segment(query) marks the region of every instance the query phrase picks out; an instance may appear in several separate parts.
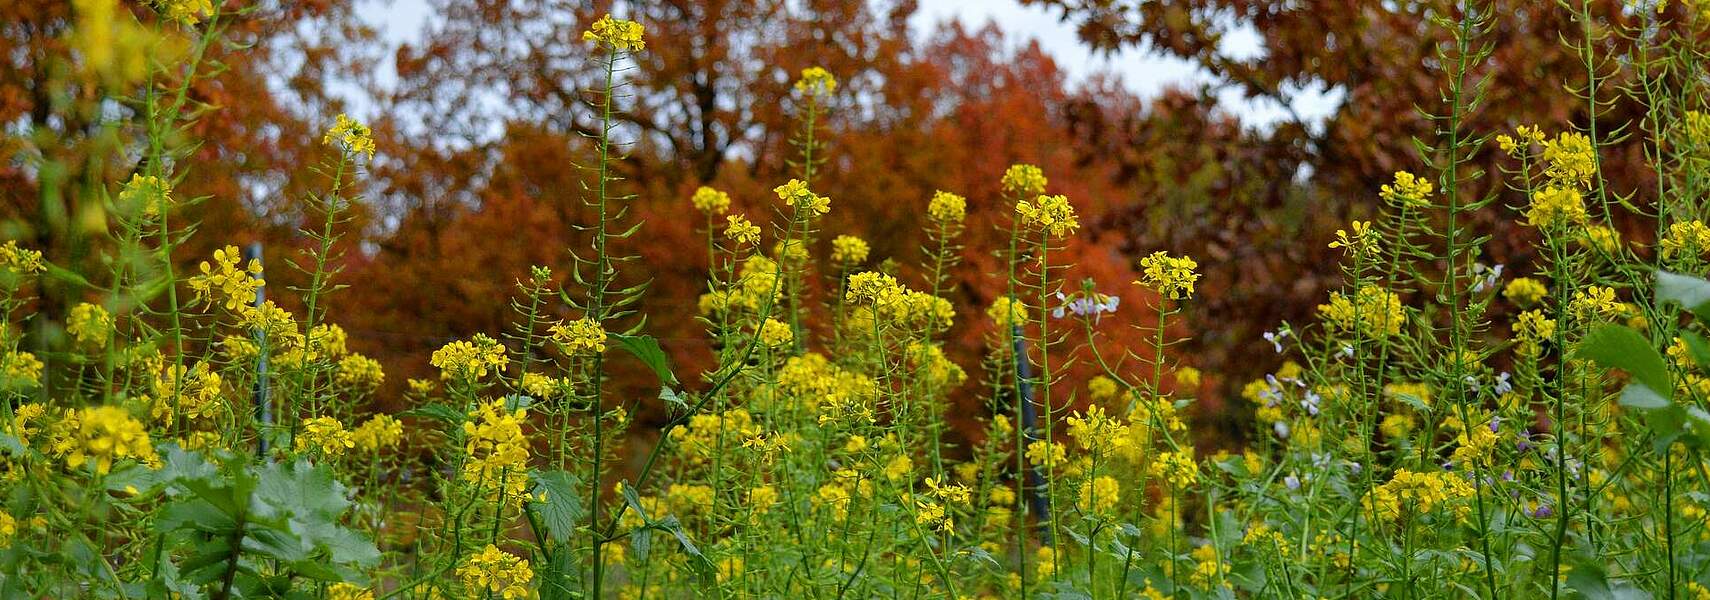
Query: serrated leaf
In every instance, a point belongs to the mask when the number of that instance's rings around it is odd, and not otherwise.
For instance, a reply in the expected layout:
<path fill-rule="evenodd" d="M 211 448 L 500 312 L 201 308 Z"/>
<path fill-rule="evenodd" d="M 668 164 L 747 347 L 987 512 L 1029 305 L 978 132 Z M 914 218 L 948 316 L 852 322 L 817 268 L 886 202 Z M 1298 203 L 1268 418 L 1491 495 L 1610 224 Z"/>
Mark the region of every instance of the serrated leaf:
<path fill-rule="evenodd" d="M 559 470 L 542 472 L 532 470 L 530 474 L 533 484 L 531 504 L 541 517 L 552 541 L 565 544 L 571 537 L 577 525 L 587 515 L 578 494 L 581 484 L 573 474 Z M 544 501 L 539 500 L 544 494 Z"/>
<path fill-rule="evenodd" d="M 1633 383 L 1645 389 L 1634 390 L 1632 385 L 1622 392 L 1621 403 L 1635 408 L 1654 409 L 1667 406 L 1672 396 L 1673 388 L 1663 356 L 1636 330 L 1621 325 L 1602 325 L 1581 340 L 1574 355 L 1582 359 L 1589 359 L 1607 369 L 1618 369 L 1628 372 L 1633 377 Z"/>
<path fill-rule="evenodd" d="M 656 338 L 649 335 L 637 335 L 609 334 L 609 338 L 615 340 L 620 348 L 635 356 L 651 369 L 652 369 L 660 381 L 668 385 L 679 383 L 670 367 L 668 359 L 659 344 Z"/>

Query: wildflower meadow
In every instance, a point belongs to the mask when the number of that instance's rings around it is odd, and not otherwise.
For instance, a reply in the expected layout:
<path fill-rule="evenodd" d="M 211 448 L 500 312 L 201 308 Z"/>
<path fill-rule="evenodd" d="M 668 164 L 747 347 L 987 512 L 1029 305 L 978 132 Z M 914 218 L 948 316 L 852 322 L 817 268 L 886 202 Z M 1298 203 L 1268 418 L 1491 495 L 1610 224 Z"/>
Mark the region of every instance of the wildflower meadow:
<path fill-rule="evenodd" d="M 289 199 L 293 246 L 263 248 L 189 216 L 230 199 L 189 193 L 217 153 L 201 145 L 217 112 L 246 109 L 242 96 L 212 100 L 196 85 L 224 76 L 212 54 L 253 7 L 234 0 L 71 0 L 61 41 L 77 58 L 61 70 L 67 107 L 90 89 L 113 92 L 86 112 L 123 149 L 83 172 L 92 212 L 63 215 L 59 235 L 7 227 L 0 263 L 0 598 L 504 598 L 1710 598 L 1710 68 L 1710 4 L 1699 0 L 1616 2 L 1619 23 L 1578 0 L 1533 3 L 1569 25 L 1550 33 L 1581 62 L 1573 84 L 1528 90 L 1584 109 L 1591 117 L 1478 129 L 1498 62 L 1496 13 L 1483 2 L 1394 2 L 1372 10 L 1425 13 L 1432 57 L 1418 72 L 1438 93 L 1411 99 L 1427 136 L 1364 139 L 1410 158 L 1339 222 L 1318 275 L 1334 282 L 1299 319 L 1229 343 L 1237 359 L 1269 373 L 1215 388 L 1194 354 L 1196 304 L 1219 300 L 1203 283 L 1231 262 L 1165 245 L 1121 254 L 1133 274 L 1114 281 L 1077 271 L 1089 205 L 1049 169 L 1023 162 L 974 172 L 992 193 L 950 189 L 888 200 L 918 216 L 919 227 L 841 231 L 838 171 L 883 156 L 839 154 L 827 131 L 884 97 L 851 101 L 850 82 L 828 67 L 793 68 L 780 110 L 789 120 L 787 154 L 760 156 L 785 174 L 744 195 L 701 184 L 643 219 L 626 164 L 658 135 L 618 119 L 657 106 L 636 88 L 649 52 L 690 41 L 653 35 L 654 23 L 610 13 L 557 33 L 585 50 L 592 74 L 574 106 L 587 153 L 560 168 L 575 184 L 531 191 L 575 223 L 575 236 L 527 271 L 492 273 L 509 291 L 486 299 L 509 314 L 505 325 L 434 344 L 414 379 L 367 355 L 340 302 L 370 283 L 346 271 L 381 250 L 347 241 L 382 226 L 364 207 L 411 189 L 374 184 L 393 139 L 344 113 L 318 118 L 318 131 L 254 130 L 257 148 L 280 136 L 309 136 L 307 192 Z M 68 163 L 26 150 L 42 132 L 8 128 L 0 152 L 35 181 L 56 181 Z M 641 248 L 677 245 L 696 276 L 690 294 L 658 290 Z M 1645 187 L 1616 183 L 1604 168 L 1617 155 L 1643 166 Z M 705 355 L 685 359 L 666 329 L 695 331 Z M 1618 99 L 1643 110 L 1613 127 L 1600 113 Z M 684 223 L 692 238 L 652 238 L 662 219 Z M 1516 246 L 1525 261 L 1501 265 L 1486 248 Z M 44 255 L 72 235 L 87 253 Z M 970 308 L 966 288 L 998 290 Z M 478 244 L 521 243 L 499 231 Z"/>

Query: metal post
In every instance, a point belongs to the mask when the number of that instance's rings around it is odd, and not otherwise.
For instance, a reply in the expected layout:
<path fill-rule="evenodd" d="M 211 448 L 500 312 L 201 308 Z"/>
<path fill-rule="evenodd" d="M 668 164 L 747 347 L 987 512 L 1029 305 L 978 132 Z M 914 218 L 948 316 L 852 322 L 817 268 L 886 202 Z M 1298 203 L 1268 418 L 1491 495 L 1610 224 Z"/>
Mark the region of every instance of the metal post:
<path fill-rule="evenodd" d="M 1033 376 L 1031 365 L 1026 354 L 1026 342 L 1021 326 L 1015 325 L 1012 332 L 1013 346 L 1018 377 L 1017 382 L 1016 396 L 1022 404 L 1023 438 L 1031 442 L 1040 440 L 1037 429 L 1038 409 L 1034 401 L 1031 380 Z M 1037 465 L 1030 465 L 1025 476 L 1030 504 L 1037 517 L 1036 523 L 1042 543 L 1052 544 L 1051 532 L 1048 526 L 1050 510 L 1050 499 L 1046 493 L 1044 477 Z M 1024 453 L 1026 448 L 1016 448 L 1017 453 Z"/>
<path fill-rule="evenodd" d="M 273 416 L 269 398 L 268 374 L 269 360 L 267 345 L 266 330 L 257 328 L 252 333 L 258 349 L 256 376 L 252 392 L 257 418 L 260 424 L 258 439 L 258 456 L 265 457 L 268 451 L 268 428 L 273 422 Z M 252 260 L 261 262 L 262 252 L 262 244 L 257 241 L 244 246 L 243 257 L 245 266 Z M 253 303 L 256 308 L 262 307 L 265 301 L 265 284 L 257 287 Z M 260 273 L 251 272 L 250 277 L 258 280 L 262 279 Z"/>

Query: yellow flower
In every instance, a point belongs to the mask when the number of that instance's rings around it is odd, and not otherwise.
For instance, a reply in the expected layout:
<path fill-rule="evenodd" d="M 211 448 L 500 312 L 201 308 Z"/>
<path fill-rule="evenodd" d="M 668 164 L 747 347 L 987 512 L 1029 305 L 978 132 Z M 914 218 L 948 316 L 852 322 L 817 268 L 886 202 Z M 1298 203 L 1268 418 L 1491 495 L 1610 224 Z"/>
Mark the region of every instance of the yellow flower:
<path fill-rule="evenodd" d="M 913 461 L 906 455 L 902 454 L 898 454 L 891 459 L 883 468 L 882 473 L 887 480 L 894 481 L 899 481 L 913 473 Z"/>
<path fill-rule="evenodd" d="M 164 18 L 189 26 L 198 24 L 204 15 L 209 15 L 215 12 L 211 0 L 151 0 L 157 10 Z"/>
<path fill-rule="evenodd" d="M 795 82 L 794 87 L 798 92 L 811 97 L 829 96 L 835 92 L 838 83 L 834 76 L 827 70 L 818 66 L 802 69 L 799 79 Z"/>
<path fill-rule="evenodd" d="M 0 548 L 10 548 L 17 532 L 17 521 L 11 514 L 3 510 L 0 510 Z"/>
<path fill-rule="evenodd" d="M 1023 224 L 1047 232 L 1054 237 L 1061 238 L 1076 231 L 1080 226 L 1075 210 L 1064 195 L 1039 195 L 1035 201 L 1021 200 L 1016 203 L 1015 210 Z"/>
<path fill-rule="evenodd" d="M 1024 301 L 1008 296 L 997 298 L 990 307 L 986 310 L 986 314 L 1001 327 L 1008 328 L 1025 324 L 1029 321 L 1028 309 Z"/>
<path fill-rule="evenodd" d="M 331 417 L 314 417 L 304 421 L 301 430 L 296 437 L 294 445 L 295 451 L 301 453 L 311 450 L 316 450 L 324 456 L 342 456 L 346 450 L 356 445 L 351 435 L 340 421 Z"/>
<path fill-rule="evenodd" d="M 1081 489 L 1079 501 L 1077 507 L 1084 513 L 1100 515 L 1108 515 L 1116 508 L 1120 501 L 1121 485 L 1115 478 L 1101 475 L 1084 484 Z"/>
<path fill-rule="evenodd" d="M 1194 485 L 1199 479 L 1200 472 L 1198 465 L 1193 456 L 1191 448 L 1185 448 L 1180 451 L 1169 451 L 1159 454 L 1151 468 L 1152 474 L 1161 478 L 1177 488 L 1184 488 Z"/>
<path fill-rule="evenodd" d="M 86 464 L 93 464 L 97 474 L 104 475 L 109 473 L 114 462 L 125 459 L 136 459 L 152 467 L 160 462 L 142 424 L 123 409 L 115 406 L 97 406 L 69 411 L 59 424 L 57 438 L 53 445 L 54 454 L 64 457 L 68 468 L 79 469 Z"/>
<path fill-rule="evenodd" d="M 374 595 L 371 590 L 347 583 L 338 583 L 327 588 L 327 600 L 374 600 Z"/>
<path fill-rule="evenodd" d="M 1615 291 L 1611 288 L 1604 286 L 1590 285 L 1583 289 L 1576 290 L 1569 304 L 1569 312 L 1583 321 L 1612 316 L 1620 311 L 1620 303 L 1616 301 Z"/>
<path fill-rule="evenodd" d="M 1331 242 L 1328 247 L 1334 249 L 1343 247 L 1348 254 L 1368 257 L 1376 254 L 1379 249 L 1379 234 L 1371 228 L 1371 223 L 1356 220 L 1351 222 L 1348 230 L 1338 229 L 1336 232 L 1337 240 Z"/>
<path fill-rule="evenodd" d="M 353 353 L 343 357 L 338 364 L 335 378 L 338 382 L 363 391 L 372 391 L 384 382 L 383 368 L 378 361 L 360 354 Z"/>
<path fill-rule="evenodd" d="M 1119 387 L 1116 381 L 1104 375 L 1098 375 L 1089 380 L 1087 385 L 1090 397 L 1096 401 L 1108 400 L 1115 397 L 1119 392 Z"/>
<path fill-rule="evenodd" d="M 147 176 L 137 173 L 123 186 L 117 198 L 119 206 L 128 209 L 137 209 L 145 217 L 151 218 L 158 217 L 164 208 L 169 209 L 173 204 L 171 183 L 154 176 Z"/>
<path fill-rule="evenodd" d="M 369 127 L 350 118 L 344 113 L 337 115 L 335 123 L 323 136 L 323 144 L 338 147 L 352 154 L 361 154 L 372 160 L 376 147 Z"/>
<path fill-rule="evenodd" d="M 637 22 L 623 19 L 615 19 L 608 13 L 592 24 L 589 30 L 583 32 L 583 40 L 603 45 L 614 51 L 638 52 L 645 49 L 644 32 L 643 26 Z"/>
<path fill-rule="evenodd" d="M 812 217 L 823 216 L 829 212 L 829 199 L 814 193 L 808 188 L 806 183 L 796 179 L 792 179 L 788 182 L 773 189 L 774 191 L 785 204 L 807 212 L 808 216 Z"/>
<path fill-rule="evenodd" d="M 1017 164 L 1009 167 L 1001 179 L 1002 188 L 1008 194 L 1024 198 L 1043 194 L 1048 181 L 1039 167 L 1027 164 Z"/>
<path fill-rule="evenodd" d="M 1573 225 L 1584 225 L 1589 218 L 1581 193 L 1577 188 L 1552 185 L 1534 193 L 1529 208 L 1525 213 L 1527 224 L 1536 227 L 1554 229 L 1564 228 Z"/>
<path fill-rule="evenodd" d="M 1425 515 L 1431 512 L 1439 506 L 1460 501 L 1472 496 L 1474 491 L 1471 485 L 1460 475 L 1444 472 L 1418 473 L 1405 469 L 1399 469 L 1389 481 L 1370 491 L 1362 500 L 1366 508 L 1388 521 L 1394 522 L 1407 514 Z"/>
<path fill-rule="evenodd" d="M 1696 259 L 1710 250 L 1710 228 L 1699 220 L 1672 223 L 1659 243 L 1662 258 L 1691 258 Z"/>
<path fill-rule="evenodd" d="M 1054 468 L 1067 462 L 1067 453 L 1063 445 L 1045 440 L 1037 440 L 1028 444 L 1025 454 L 1027 461 L 1034 465 L 1047 468 Z"/>
<path fill-rule="evenodd" d="M 402 423 L 389 415 L 379 414 L 362 423 L 352 434 L 352 440 L 356 447 L 372 452 L 396 446 L 402 439 Z"/>
<path fill-rule="evenodd" d="M 241 255 L 237 247 L 229 245 L 214 251 L 212 263 L 204 261 L 199 264 L 200 274 L 188 278 L 187 283 L 194 294 L 195 302 L 221 302 L 227 311 L 238 311 L 256 301 L 256 290 L 264 285 L 261 263 L 253 258 L 247 265 L 240 268 Z"/>
<path fill-rule="evenodd" d="M 41 252 L 20 248 L 15 240 L 9 240 L 0 246 L 0 269 L 18 275 L 32 275 L 42 272 L 45 268 Z"/>
<path fill-rule="evenodd" d="M 929 202 L 927 214 L 934 223 L 942 227 L 952 227 L 960 225 L 965 219 L 966 213 L 966 200 L 961 196 L 952 193 L 941 191 L 936 191 Z"/>
<path fill-rule="evenodd" d="M 1520 353 L 1524 355 L 1536 355 L 1544 342 L 1552 339 L 1556 329 L 1556 321 L 1544 317 L 1543 313 L 1537 310 L 1529 310 L 1518 315 L 1514 327 L 1514 332 Z"/>
<path fill-rule="evenodd" d="M 0 373 L 4 374 L 6 386 L 14 388 L 33 388 L 40 385 L 40 381 L 45 365 L 30 352 L 18 351 L 12 351 L 0 356 Z"/>
<path fill-rule="evenodd" d="M 1380 338 L 1398 334 L 1405 319 L 1405 313 L 1397 295 L 1376 285 L 1363 285 L 1352 297 L 1335 291 L 1329 303 L 1319 305 L 1317 309 L 1320 315 L 1333 330 L 1345 333 L 1357 332 L 1371 337 Z"/>
<path fill-rule="evenodd" d="M 1605 254 L 1616 255 L 1622 246 L 1622 242 L 1619 232 L 1606 225 L 1595 225 L 1586 228 L 1579 241 L 1588 247 L 1596 249 Z"/>
<path fill-rule="evenodd" d="M 80 303 L 69 311 L 66 323 L 66 331 L 78 345 L 86 348 L 99 349 L 105 347 L 111 336 L 113 323 L 110 315 L 105 309 L 98 305 L 87 303 Z"/>
<path fill-rule="evenodd" d="M 1542 157 L 1547 164 L 1546 175 L 1558 185 L 1586 187 L 1596 172 L 1596 154 L 1591 142 L 1585 135 L 1575 132 L 1562 132 L 1555 139 L 1543 142 L 1544 150 Z"/>
<path fill-rule="evenodd" d="M 485 377 L 490 369 L 502 371 L 509 363 L 504 347 L 495 340 L 483 334 L 476 334 L 470 341 L 454 341 L 435 351 L 430 358 L 430 364 L 440 369 L 443 377 L 457 380 L 472 381 Z"/>
<path fill-rule="evenodd" d="M 709 215 L 718 214 L 724 214 L 728 209 L 731 203 L 731 199 L 727 193 L 705 186 L 701 186 L 694 192 L 691 201 L 695 209 Z"/>
<path fill-rule="evenodd" d="M 1434 192 L 1434 186 L 1430 181 L 1405 171 L 1399 171 L 1394 174 L 1393 183 L 1380 186 L 1380 197 L 1384 200 L 1404 208 L 1428 208 L 1431 204 L 1431 196 Z"/>
<path fill-rule="evenodd" d="M 727 225 L 725 232 L 726 238 L 737 244 L 757 245 L 759 241 L 761 232 L 760 228 L 752 223 L 744 215 L 726 215 Z"/>
<path fill-rule="evenodd" d="M 845 264 L 865 262 L 870 252 L 870 247 L 865 241 L 858 237 L 849 235 L 839 235 L 833 240 L 831 258 L 833 262 Z"/>
<path fill-rule="evenodd" d="M 1195 272 L 1198 265 L 1191 257 L 1173 257 L 1159 250 L 1141 259 L 1140 264 L 1143 270 L 1141 280 L 1134 282 L 1150 288 L 1171 299 L 1181 299 L 1190 298 L 1194 292 L 1194 285 L 1201 276 Z"/>
<path fill-rule="evenodd" d="M 529 586 L 534 576 L 529 561 L 502 551 L 496 545 L 488 544 L 483 550 L 468 557 L 456 571 L 469 592 L 489 592 L 507 600 L 534 598 L 534 593 Z"/>
<path fill-rule="evenodd" d="M 1518 307 L 1525 308 L 1533 306 L 1548 294 L 1548 290 L 1546 286 L 1534 279 L 1525 277 L 1521 277 L 1513 280 L 1504 287 L 1503 296 Z"/>
<path fill-rule="evenodd" d="M 1179 367 L 1175 373 L 1175 380 L 1179 389 L 1192 390 L 1197 389 L 1201 385 L 1202 375 L 1199 369 L 1191 367 Z"/>
<path fill-rule="evenodd" d="M 603 353 L 606 349 L 607 335 L 601 324 L 590 318 L 583 318 L 554 325 L 549 329 L 552 340 L 556 343 L 568 354 L 594 354 Z"/>
<path fill-rule="evenodd" d="M 163 367 L 151 383 L 153 398 L 151 412 L 155 419 L 165 422 L 178 415 L 193 419 L 206 419 L 217 416 L 228 408 L 220 400 L 224 379 L 205 362 L 198 362 L 188 369 L 181 365 L 172 365 Z"/>
<path fill-rule="evenodd" d="M 770 348 L 780 348 L 793 342 L 793 331 L 789 325 L 768 317 L 760 328 L 758 335 L 761 343 Z"/>

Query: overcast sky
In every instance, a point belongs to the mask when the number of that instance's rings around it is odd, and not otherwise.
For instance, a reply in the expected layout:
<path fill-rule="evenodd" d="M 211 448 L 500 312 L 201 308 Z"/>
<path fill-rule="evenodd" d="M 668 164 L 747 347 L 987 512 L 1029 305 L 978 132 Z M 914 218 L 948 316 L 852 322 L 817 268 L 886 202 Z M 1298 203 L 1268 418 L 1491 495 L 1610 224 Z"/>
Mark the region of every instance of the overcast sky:
<path fill-rule="evenodd" d="M 1147 99 L 1170 85 L 1203 81 L 1208 77 L 1188 62 L 1128 48 L 1109 57 L 1094 54 L 1080 43 L 1072 25 L 1059 22 L 1054 12 L 1040 6 L 1023 6 L 1016 0 L 920 0 L 920 9 L 910 22 L 917 36 L 926 36 L 937 23 L 958 18 L 972 30 L 992 21 L 1008 34 L 1012 43 L 1019 45 L 1035 39 L 1077 83 L 1101 71 L 1118 75 L 1126 86 Z M 368 13 L 387 38 L 398 44 L 414 41 L 433 12 L 427 0 L 369 0 L 374 6 Z M 1265 126 L 1281 118 L 1284 113 L 1281 107 L 1268 101 L 1247 101 L 1230 92 L 1221 98 L 1223 104 L 1250 125 Z M 1297 96 L 1295 107 L 1305 118 L 1315 121 L 1335 108 L 1341 99 L 1338 91 L 1305 90 Z M 1238 54 L 1262 53 L 1256 34 L 1238 31 L 1226 41 L 1227 51 Z M 391 81 L 390 65 L 382 65 L 381 81 Z"/>

